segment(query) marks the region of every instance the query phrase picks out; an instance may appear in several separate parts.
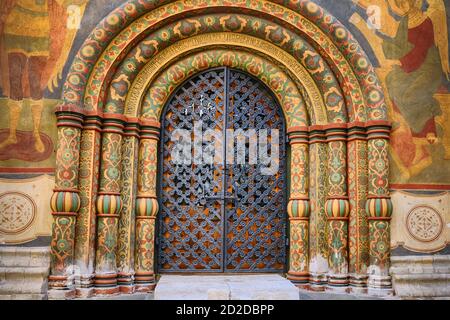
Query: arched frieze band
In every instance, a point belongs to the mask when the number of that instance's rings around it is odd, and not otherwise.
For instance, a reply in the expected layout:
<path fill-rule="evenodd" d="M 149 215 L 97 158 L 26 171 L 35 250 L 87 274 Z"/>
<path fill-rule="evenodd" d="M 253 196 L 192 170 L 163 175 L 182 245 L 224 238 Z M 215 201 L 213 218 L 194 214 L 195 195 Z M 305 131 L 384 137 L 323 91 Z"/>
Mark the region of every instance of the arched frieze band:
<path fill-rule="evenodd" d="M 247 35 L 232 33 L 211 33 L 197 36 L 182 40 L 164 50 L 147 64 L 140 72 L 131 86 L 127 96 L 125 114 L 127 116 L 136 116 L 138 113 L 147 88 L 157 76 L 159 70 L 171 62 L 176 60 L 178 56 L 183 53 L 187 53 L 195 49 L 213 46 L 224 45 L 243 48 L 247 47 L 253 51 L 262 52 L 265 56 L 269 55 L 277 59 L 280 65 L 289 70 L 296 83 L 300 83 L 302 88 L 306 91 L 307 96 L 311 101 L 311 105 L 314 109 L 315 122 L 323 123 L 327 123 L 327 113 L 320 92 L 306 70 L 291 56 L 285 52 L 267 42 Z M 251 42 L 251 45 L 245 45 Z"/>
<path fill-rule="evenodd" d="M 288 75 L 281 70 L 275 65 L 253 53 L 237 50 L 226 50 L 212 49 L 208 51 L 203 51 L 189 56 L 175 63 L 159 75 L 151 84 L 142 102 L 142 117 L 155 120 L 159 120 L 163 107 L 171 94 L 176 88 L 180 84 L 191 75 L 205 69 L 220 66 L 227 66 L 245 71 L 262 80 L 273 92 L 279 101 L 287 120 L 288 126 L 308 123 L 308 113 L 315 115 L 310 111 L 307 112 L 303 98 L 297 88 L 296 84 L 292 81 Z"/>
<path fill-rule="evenodd" d="M 317 46 L 328 52 L 329 56 L 334 58 L 335 66 L 340 66 L 345 64 L 349 67 L 344 57 L 333 43 L 321 29 L 315 27 L 314 23 L 292 11 L 276 4 L 260 1 L 258 5 L 261 12 L 268 8 L 275 12 L 282 12 L 287 14 L 277 14 L 287 19 L 291 19 L 296 28 L 302 29 L 310 37 L 315 37 Z M 372 68 L 365 57 L 357 43 L 353 41 L 350 46 L 353 53 L 359 55 L 358 65 L 360 70 L 356 74 L 361 83 L 365 81 L 364 90 L 366 99 L 366 103 L 371 111 L 371 118 L 376 119 L 384 119 L 386 116 L 384 100 L 382 92 Z M 103 56 L 108 57 L 108 61 L 100 59 L 97 65 L 102 67 L 104 72 L 95 72 L 91 77 L 91 81 L 97 81 L 95 74 L 99 75 L 103 74 L 108 70 L 115 59 L 113 57 L 119 54 L 106 50 Z M 334 42 L 340 43 L 351 37 L 344 27 L 340 25 L 329 16 L 329 20 L 333 21 L 336 25 L 336 32 L 332 34 Z M 128 28 L 117 40 L 112 41 L 110 46 L 117 46 L 118 40 L 132 41 L 137 37 L 129 34 L 131 32 Z M 66 90 L 66 98 L 71 98 L 72 101 L 65 100 L 69 103 L 74 103 L 79 104 L 79 94 L 71 90 Z M 311 16 L 325 12 L 319 7 L 312 5 L 309 14 Z M 74 75 L 73 82 L 76 86 L 85 81 L 78 76 L 80 75 Z M 133 31 L 138 32 L 140 28 L 145 29 L 142 25 L 146 24 L 144 20 L 137 24 Z M 241 7 L 245 7 L 247 3 L 238 1 L 232 6 Z M 351 69 L 347 69 L 343 74 L 350 77 L 352 74 Z M 301 11 L 308 14 L 308 6 L 301 6 Z M 82 71 L 83 68 L 82 61 L 77 60 L 76 63 L 80 62 L 77 68 Z M 89 86 L 96 90 L 100 87 L 98 82 L 93 86 Z M 167 8 L 157 12 L 161 15 Z M 91 55 L 96 55 L 95 50 L 91 50 Z M 71 82 L 70 74 L 67 81 Z M 337 41 L 334 37 L 342 39 Z M 172 10 L 176 6 L 171 6 Z M 307 26 L 311 30 L 306 30 Z M 122 47 L 127 47 L 124 43 Z M 116 47 L 117 51 L 121 48 Z M 251 8 L 256 10 L 259 8 Z"/>
<path fill-rule="evenodd" d="M 107 98 L 104 104 L 105 112 L 121 113 L 125 106 L 125 97 L 131 84 L 141 69 L 157 54 L 176 42 L 189 37 L 201 34 L 221 32 L 232 32 L 249 35 L 272 43 L 295 58 L 311 75 L 324 98 L 324 102 L 330 115 L 330 122 L 344 122 L 346 118 L 346 100 L 350 109 L 359 102 L 344 97 L 341 88 L 328 64 L 316 50 L 306 41 L 296 34 L 277 24 L 260 18 L 239 14 L 212 14 L 188 18 L 170 24 L 148 36 L 132 49 L 117 69 L 108 88 Z M 360 93 L 359 98 L 362 105 L 362 97 Z"/>

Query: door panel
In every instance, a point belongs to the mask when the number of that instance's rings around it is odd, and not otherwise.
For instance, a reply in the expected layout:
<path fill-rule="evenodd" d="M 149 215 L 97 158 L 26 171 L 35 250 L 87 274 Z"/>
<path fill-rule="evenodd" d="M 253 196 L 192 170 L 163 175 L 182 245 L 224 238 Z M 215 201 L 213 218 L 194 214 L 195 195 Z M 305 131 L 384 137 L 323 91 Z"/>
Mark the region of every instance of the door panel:
<path fill-rule="evenodd" d="M 177 129 L 193 130 L 194 122 L 200 120 L 200 113 L 193 112 L 189 107 L 193 103 L 198 106 L 202 96 L 213 100 L 217 107 L 215 112 L 201 117 L 204 131 L 208 128 L 220 130 L 224 129 L 225 91 L 225 70 L 214 70 L 199 75 L 186 82 L 170 101 L 163 119 L 162 151 L 163 157 L 163 165 L 161 187 L 161 206 L 159 229 L 159 267 L 161 272 L 169 271 L 173 272 L 190 271 L 223 271 L 223 203 L 219 201 L 204 201 L 204 188 L 208 187 L 218 193 L 222 192 L 224 183 L 223 178 L 223 165 L 212 166 L 192 163 L 184 165 L 173 165 L 171 154 L 174 144 L 171 140 L 171 134 Z"/>
<path fill-rule="evenodd" d="M 160 198 L 158 258 L 158 272 L 280 272 L 284 269 L 286 257 L 285 241 L 286 237 L 286 191 L 285 145 L 282 139 L 285 135 L 282 111 L 263 84 L 244 73 L 224 68 L 209 70 L 190 79 L 177 89 L 166 107 L 162 121 Z M 171 139 L 175 129 L 185 129 L 193 132 L 195 122 L 201 121 L 203 134 L 207 129 L 216 130 L 228 138 L 226 129 L 278 129 L 280 140 L 277 144 L 279 151 L 279 171 L 273 175 L 261 175 L 261 164 L 249 164 L 249 143 L 245 147 L 246 164 L 227 164 L 224 156 L 220 163 L 205 164 L 198 153 L 191 151 L 193 163 L 174 165 L 170 155 L 174 145 Z M 230 148 L 236 161 L 238 151 Z M 224 142 L 222 147 L 225 155 L 228 147 Z M 209 106 L 200 111 L 199 104 Z M 209 143 L 201 142 L 201 147 L 206 148 Z M 190 142 L 196 143 L 192 132 Z M 268 153 L 272 151 L 269 142 Z M 269 141 L 273 138 L 269 133 Z"/>
<path fill-rule="evenodd" d="M 229 193 L 237 194 L 237 205 L 227 204 L 225 213 L 226 217 L 226 271 L 246 272 L 271 271 L 283 271 L 286 258 L 285 253 L 286 214 L 285 209 L 285 161 L 280 161 L 278 172 L 274 175 L 262 175 L 260 161 L 256 164 L 249 164 L 249 147 L 245 148 L 246 164 L 227 165 L 226 174 L 226 184 Z M 229 76 L 227 127 L 236 130 L 240 128 L 245 130 L 254 129 L 258 131 L 262 129 L 279 129 L 279 137 L 284 137 L 284 126 L 282 114 L 280 109 L 272 97 L 265 89 L 261 83 L 238 71 L 231 70 Z M 277 144 L 279 148 L 279 159 L 285 159 L 285 145 L 281 141 Z M 233 157 L 237 159 L 237 148 Z M 268 154 L 272 151 L 268 144 Z M 268 137 L 272 138 L 269 130 Z"/>

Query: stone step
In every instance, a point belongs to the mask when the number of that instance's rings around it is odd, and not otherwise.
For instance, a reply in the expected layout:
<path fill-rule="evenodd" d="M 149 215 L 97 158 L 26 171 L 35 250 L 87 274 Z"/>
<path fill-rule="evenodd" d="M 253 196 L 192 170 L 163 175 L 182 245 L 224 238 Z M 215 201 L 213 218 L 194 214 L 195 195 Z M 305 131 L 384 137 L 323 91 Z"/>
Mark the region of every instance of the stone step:
<path fill-rule="evenodd" d="M 391 267 L 390 272 L 396 274 L 450 274 L 450 255 L 437 255 L 433 256 L 395 256 L 391 257 Z"/>
<path fill-rule="evenodd" d="M 398 273 L 450 273 L 450 255 L 431 255 L 427 256 L 391 256 L 391 271 Z"/>
<path fill-rule="evenodd" d="M 49 268 L 43 267 L 0 267 L 0 295 L 7 294 L 34 294 L 32 293 L 40 294 L 45 292 L 47 287 L 47 279 L 49 272 Z"/>
<path fill-rule="evenodd" d="M 262 275 L 166 275 L 162 275 L 156 286 L 154 296 L 155 300 L 299 300 L 299 290 L 290 281 L 279 275 L 267 274 Z"/>
<path fill-rule="evenodd" d="M 425 256 L 395 256 L 391 257 L 391 268 L 390 270 L 393 282 L 395 293 L 402 298 L 450 297 L 450 255 L 429 255 Z"/>
<path fill-rule="evenodd" d="M 50 258 L 50 249 L 47 247 L 17 247 L 7 246 L 5 247 L 0 247 L 0 299 L 46 299 L 47 295 L 47 279 L 49 274 Z"/>

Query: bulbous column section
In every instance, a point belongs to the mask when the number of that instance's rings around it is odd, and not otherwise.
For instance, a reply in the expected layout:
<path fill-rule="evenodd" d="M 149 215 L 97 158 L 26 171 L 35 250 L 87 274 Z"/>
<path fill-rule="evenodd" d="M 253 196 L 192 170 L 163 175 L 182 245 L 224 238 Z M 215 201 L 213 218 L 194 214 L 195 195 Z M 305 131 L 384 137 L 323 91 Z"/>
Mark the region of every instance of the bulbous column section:
<path fill-rule="evenodd" d="M 95 292 L 98 294 L 113 294 L 118 292 L 117 281 L 116 254 L 118 222 L 119 217 L 122 207 L 122 203 L 120 195 L 121 187 L 121 155 L 122 137 L 124 125 L 123 115 L 105 114 L 103 127 L 101 156 L 100 183 L 98 196 L 96 204 L 97 214 L 97 247 L 96 251 L 95 284 Z"/>
<path fill-rule="evenodd" d="M 332 288 L 341 287 L 345 287 L 349 284 L 348 275 L 348 231 L 349 207 L 349 202 L 347 194 L 347 165 L 346 124 L 334 124 L 326 129 L 326 134 L 328 146 L 328 195 L 326 203 L 328 242 L 329 250 L 328 261 L 329 265 L 328 286 Z"/>
<path fill-rule="evenodd" d="M 160 123 L 151 121 L 141 121 L 141 134 L 139 146 L 138 175 L 138 192 L 136 202 L 136 241 L 135 264 L 135 277 L 136 291 L 145 292 L 149 292 L 155 288 L 154 266 L 155 219 L 158 212 L 158 203 L 156 195 L 157 166 L 158 152 L 158 146 Z"/>
<path fill-rule="evenodd" d="M 50 202 L 53 218 L 51 248 L 51 262 L 49 280 L 49 298 L 69 298 L 74 297 L 75 293 L 74 285 L 73 268 L 76 217 L 80 207 L 80 200 L 78 186 L 78 177 L 79 155 L 81 132 L 83 119 L 83 115 L 69 106 L 59 106 L 56 111 L 58 132 L 58 138 L 56 159 L 55 188 Z M 51 289 L 58 289 L 62 291 L 55 292 Z"/>
<path fill-rule="evenodd" d="M 388 155 L 390 124 L 384 121 L 373 121 L 368 123 L 368 162 L 369 174 L 368 199 L 366 205 L 366 210 L 369 215 L 369 223 L 370 245 L 369 249 L 370 259 L 370 263 L 368 271 L 369 275 L 369 293 L 388 295 L 392 289 L 391 278 L 389 274 L 390 260 L 390 222 L 393 209 L 392 203 L 389 194 L 389 166 Z"/>
<path fill-rule="evenodd" d="M 309 157 L 308 152 L 309 148 L 308 143 L 308 127 L 293 127 L 288 130 L 288 134 L 291 148 L 290 167 L 290 195 L 287 209 L 289 217 L 290 244 L 289 249 L 289 269 L 287 278 L 296 284 L 306 284 L 309 280 L 309 225 L 310 207 L 308 193 L 308 161 Z"/>

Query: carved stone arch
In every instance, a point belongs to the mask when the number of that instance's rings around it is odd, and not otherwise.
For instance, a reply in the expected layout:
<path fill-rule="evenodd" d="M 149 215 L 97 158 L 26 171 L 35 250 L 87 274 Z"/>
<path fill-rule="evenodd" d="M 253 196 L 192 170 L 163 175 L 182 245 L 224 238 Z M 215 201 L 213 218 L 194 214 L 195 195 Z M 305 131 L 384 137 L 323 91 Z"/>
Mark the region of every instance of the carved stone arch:
<path fill-rule="evenodd" d="M 151 82 L 141 104 L 141 117 L 147 119 L 159 119 L 163 108 L 171 94 L 185 79 L 191 75 L 210 68 L 225 66 L 243 71 L 254 76 L 264 83 L 274 93 L 276 93 L 276 97 L 282 108 L 283 113 L 288 122 L 288 126 L 297 125 L 308 125 L 308 114 L 311 115 L 307 110 L 301 94 L 294 81 L 276 65 L 271 63 L 263 57 L 254 54 L 250 52 L 243 51 L 238 48 L 231 48 L 229 49 L 211 49 L 187 56 L 169 67 Z M 194 63 L 199 60 L 203 61 L 198 64 Z M 174 79 L 175 75 L 179 77 Z"/>
<path fill-rule="evenodd" d="M 326 284 L 333 288 L 352 286 L 386 289 L 390 288 L 389 267 L 389 250 L 380 250 L 389 246 L 389 221 L 392 211 L 388 190 L 389 163 L 387 158 L 389 125 L 381 87 L 366 55 L 345 27 L 312 1 L 304 0 L 296 2 L 272 1 L 251 2 L 238 0 L 232 2 L 203 0 L 192 3 L 182 0 L 176 2 L 131 0 L 105 18 L 87 39 L 74 60 L 64 86 L 63 102 L 57 109 L 58 141 L 55 191 L 51 203 L 54 218 L 50 286 L 54 288 L 73 289 L 72 273 L 74 264 L 81 273 L 81 285 L 92 286 L 100 293 L 151 289 L 154 285 L 153 263 L 154 219 L 158 211 L 156 188 L 156 159 L 159 130 L 158 117 L 140 117 L 136 111 L 140 108 L 147 88 L 157 83 L 158 75 L 173 63 L 183 63 L 184 56 L 173 54 L 173 59 L 161 60 L 160 51 L 132 73 L 131 82 L 122 72 L 127 66 L 127 53 L 133 54 L 139 50 L 138 44 L 154 30 L 169 25 L 175 18 L 180 24 L 199 13 L 208 14 L 210 8 L 251 16 L 271 17 L 280 28 L 281 38 L 255 39 L 264 45 L 263 49 L 237 43 L 233 36 L 250 39 L 250 35 L 239 28 L 226 31 L 222 44 L 248 52 L 256 59 L 265 59 L 280 69 L 289 83 L 295 84 L 298 105 L 294 106 L 302 115 L 287 128 L 291 147 L 291 183 L 288 210 L 291 231 L 290 262 L 288 278 L 297 283 L 316 285 Z M 324 84 L 317 86 L 313 70 L 303 67 L 299 57 L 280 43 L 290 36 L 289 32 L 301 37 L 314 49 L 325 69 L 330 70 L 332 88 L 338 96 L 344 96 L 349 113 L 337 121 L 327 121 L 333 117 Z M 114 86 L 123 79 L 131 90 L 125 95 L 117 95 L 125 108 L 109 109 L 108 103 L 118 91 Z M 198 33 L 194 32 L 169 45 L 166 50 L 172 50 L 183 41 L 195 43 L 199 39 L 209 39 L 213 33 Z M 213 40 L 208 41 L 197 48 L 212 48 Z M 289 99 L 273 90 L 281 102 Z M 307 123 L 307 113 L 317 120 L 312 123 Z M 93 243 L 98 243 L 95 258 L 92 251 Z M 195 54 L 195 50 L 185 50 L 186 55 Z M 270 55 L 272 49 L 281 54 Z M 121 71 L 114 73 L 118 65 Z M 193 19 L 194 30 L 198 27 Z"/>
<path fill-rule="evenodd" d="M 133 117 L 140 116 L 155 120 L 159 120 L 159 111 L 149 111 L 156 108 L 160 109 L 165 101 L 150 101 L 145 94 L 163 72 L 171 62 L 175 65 L 188 54 L 193 54 L 197 51 L 212 50 L 216 47 L 228 47 L 232 50 L 244 50 L 251 57 L 262 59 L 263 65 L 274 69 L 273 74 L 278 75 L 287 81 L 288 87 L 294 92 L 287 92 L 283 96 L 279 87 L 279 81 L 271 84 L 267 74 L 257 68 L 253 71 L 248 70 L 268 85 L 275 93 L 286 115 L 288 126 L 293 126 L 315 124 L 328 124 L 328 118 L 327 111 L 323 101 L 323 97 L 308 72 L 292 57 L 268 42 L 242 34 L 232 33 L 211 33 L 192 37 L 176 43 L 159 54 L 138 73 L 130 85 L 130 89 L 126 97 L 125 115 Z M 146 110 L 142 115 L 138 114 L 145 97 L 145 102 L 143 106 Z M 245 63 L 239 60 L 234 62 L 239 65 Z M 174 89 L 170 86 L 169 90 Z"/>
<path fill-rule="evenodd" d="M 93 94 L 88 91 L 88 97 L 84 100 L 86 107 L 92 104 L 95 110 L 99 95 L 94 92 L 104 89 L 102 84 L 103 80 L 113 65 L 116 57 L 121 55 L 122 48 L 128 48 L 128 43 L 132 43 L 141 36 L 141 33 L 169 16 L 175 16 L 180 13 L 186 14 L 201 9 L 217 7 L 225 7 L 229 10 L 237 9 L 242 10 L 253 10 L 257 15 L 264 14 L 270 15 L 274 19 L 283 19 L 302 34 L 330 57 L 330 65 L 337 70 L 341 70 L 340 74 L 349 77 L 356 76 L 361 87 L 367 106 L 371 111 L 369 119 L 386 119 L 386 107 L 384 103 L 383 92 L 368 58 L 349 32 L 341 23 L 313 2 L 308 0 L 304 0 L 297 3 L 287 2 L 286 7 L 274 2 L 264 1 L 249 4 L 247 1 L 221 2 L 208 3 L 208 0 L 196 3 L 194 7 L 182 1 L 165 5 L 165 1 L 158 3 L 152 1 L 141 3 L 136 0 L 128 3 L 117 9 L 102 21 L 97 28 L 93 31 L 75 59 L 64 88 L 64 98 L 68 104 L 74 104 L 80 106 L 84 96 L 83 87 L 92 87 Z M 349 60 L 355 67 L 356 71 L 349 67 Z M 150 8 L 159 8 L 148 13 L 144 13 Z M 353 83 L 353 90 L 357 89 L 358 84 Z M 345 64 L 345 69 L 340 68 Z M 114 36 L 116 40 L 111 41 Z"/>
<path fill-rule="evenodd" d="M 263 44 L 266 49 L 269 45 L 265 42 L 272 42 L 270 50 L 273 50 L 284 57 L 290 55 L 290 60 L 295 61 L 291 65 L 298 65 L 297 69 L 300 78 L 312 78 L 316 83 L 305 87 L 317 87 L 323 97 L 323 102 L 314 103 L 325 104 L 329 114 L 330 122 L 345 122 L 347 118 L 345 107 L 346 102 L 338 82 L 328 64 L 310 44 L 299 36 L 279 25 L 261 18 L 239 14 L 216 14 L 204 15 L 173 22 L 166 27 L 156 31 L 146 37 L 130 51 L 118 67 L 112 78 L 104 105 L 104 112 L 121 113 L 127 104 L 125 98 L 129 99 L 128 90 L 142 69 L 148 68 L 148 64 L 159 60 L 157 56 L 175 46 L 188 40 L 191 44 L 196 37 L 205 37 L 209 34 L 215 34 L 228 32 L 234 35 L 238 34 L 242 37 L 247 34 L 249 41 L 242 41 L 246 46 L 256 48 Z M 228 28 L 227 23 L 240 23 L 243 27 L 239 33 L 233 32 Z M 348 99 L 348 109 L 353 109 L 358 103 L 353 96 Z M 192 44 L 193 49 L 200 44 Z M 305 74 L 302 68 L 310 74 Z M 183 29 L 183 34 L 178 30 Z M 358 97 L 362 98 L 362 92 Z M 316 94 L 315 99 L 320 95 Z"/>

